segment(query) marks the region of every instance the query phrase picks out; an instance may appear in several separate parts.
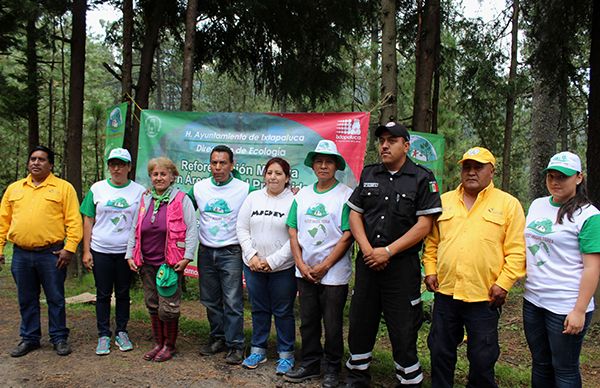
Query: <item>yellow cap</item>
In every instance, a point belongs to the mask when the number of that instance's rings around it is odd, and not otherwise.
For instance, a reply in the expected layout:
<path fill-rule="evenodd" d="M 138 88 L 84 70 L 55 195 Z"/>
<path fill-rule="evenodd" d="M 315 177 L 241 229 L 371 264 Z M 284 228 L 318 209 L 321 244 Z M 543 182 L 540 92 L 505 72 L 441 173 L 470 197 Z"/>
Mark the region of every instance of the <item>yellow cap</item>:
<path fill-rule="evenodd" d="M 473 147 L 466 151 L 461 160 L 457 163 L 462 163 L 466 160 L 473 160 L 483 164 L 491 163 L 495 167 L 496 160 L 492 153 L 488 149 L 481 147 Z"/>

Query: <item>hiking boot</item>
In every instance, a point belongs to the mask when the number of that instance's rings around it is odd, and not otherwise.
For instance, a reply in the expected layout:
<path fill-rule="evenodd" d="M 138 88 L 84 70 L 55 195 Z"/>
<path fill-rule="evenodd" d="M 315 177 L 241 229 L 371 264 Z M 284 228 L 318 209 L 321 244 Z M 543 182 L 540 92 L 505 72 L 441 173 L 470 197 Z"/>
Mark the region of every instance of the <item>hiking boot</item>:
<path fill-rule="evenodd" d="M 228 364 L 233 365 L 237 365 L 241 364 L 244 359 L 244 353 L 242 349 L 238 349 L 230 348 L 225 358 L 225 362 Z"/>
<path fill-rule="evenodd" d="M 226 346 L 224 340 L 220 338 L 212 338 L 211 336 L 210 343 L 206 344 L 200 348 L 200 354 L 204 356 L 208 356 L 216 354 L 222 352 L 226 350 Z"/>

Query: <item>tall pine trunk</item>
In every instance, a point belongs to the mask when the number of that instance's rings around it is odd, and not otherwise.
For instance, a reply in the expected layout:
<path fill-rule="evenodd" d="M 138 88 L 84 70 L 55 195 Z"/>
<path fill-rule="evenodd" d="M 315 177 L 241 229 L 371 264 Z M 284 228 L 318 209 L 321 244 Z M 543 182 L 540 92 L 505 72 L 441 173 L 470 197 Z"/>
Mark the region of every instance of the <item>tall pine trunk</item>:
<path fill-rule="evenodd" d="M 186 15 L 186 27 L 183 60 L 182 91 L 181 102 L 181 111 L 191 111 L 193 104 L 193 92 L 194 46 L 196 30 L 197 8 L 198 0 L 188 0 Z"/>
<path fill-rule="evenodd" d="M 506 102 L 506 114 L 504 132 L 504 143 L 502 169 L 502 181 L 501 186 L 504 191 L 510 191 L 511 163 L 511 157 L 512 139 L 514 115 L 516 97 L 517 93 L 516 88 L 516 79 L 518 47 L 518 38 L 519 0 L 513 0 L 512 28 L 511 35 L 511 49 L 510 64 L 508 80 L 508 90 Z"/>
<path fill-rule="evenodd" d="M 397 119 L 397 97 L 398 89 L 397 74 L 398 74 L 396 54 L 396 0 L 381 0 L 381 7 L 382 41 L 381 45 L 382 59 L 381 57 L 382 71 L 381 92 L 383 107 L 382 105 L 379 123 L 384 124 L 389 121 Z"/>
<path fill-rule="evenodd" d="M 587 181 L 589 194 L 590 198 L 596 206 L 600 208 L 600 158 L 597 156 L 600 155 L 600 0 L 593 0 L 591 36 L 590 65 L 590 81 L 588 107 L 588 137 L 586 157 L 587 157 Z M 600 303 L 600 287 L 597 288 L 595 296 L 596 304 Z M 599 308 L 594 316 L 594 321 L 599 321 L 600 317 Z"/>
<path fill-rule="evenodd" d="M 67 164 L 67 179 L 74 187 L 79 198 L 82 199 L 82 141 L 84 97 L 84 89 L 86 30 L 86 16 L 87 0 L 74 0 L 72 10 L 71 64 L 70 68 L 69 109 L 67 140 L 67 150 L 66 154 Z M 74 274 L 81 275 L 82 269 L 78 258 L 69 265 L 69 273 Z"/>
<path fill-rule="evenodd" d="M 124 142 L 123 146 L 133 152 L 130 142 L 132 138 L 132 113 L 134 106 L 129 97 L 133 96 L 132 89 L 132 69 L 133 65 L 132 54 L 133 30 L 133 0 L 123 0 L 122 10 L 123 16 L 123 46 L 122 50 L 123 60 L 121 74 L 121 88 L 122 99 L 128 103 L 128 107 L 125 121 Z M 132 169 L 130 175 L 132 179 L 135 179 L 135 169 Z"/>
<path fill-rule="evenodd" d="M 440 27 L 440 4 L 439 0 L 426 0 L 423 8 L 419 10 L 419 27 L 418 29 L 415 72 L 415 85 L 413 111 L 412 128 L 414 131 L 425 132 L 431 132 L 432 114 L 432 107 L 431 103 L 433 74 L 435 69 L 437 31 Z"/>
<path fill-rule="evenodd" d="M 38 12 L 36 7 L 32 7 L 27 19 L 26 30 L 26 58 L 27 80 L 27 101 L 28 123 L 28 149 L 30 150 L 40 144 L 39 135 L 39 120 L 38 103 L 39 99 L 38 78 L 38 66 L 37 49 L 38 31 L 36 25 L 38 18 Z"/>
<path fill-rule="evenodd" d="M 530 199 L 541 197 L 547 195 L 547 190 L 544 181 L 543 169 L 546 167 L 549 160 L 556 151 L 556 139 L 558 135 L 558 131 L 560 119 L 560 113 L 558 99 L 558 95 L 553 92 L 553 87 L 547 82 L 539 78 L 534 81 L 532 104 L 532 117 L 531 148 L 530 154 L 531 158 L 530 171 Z"/>

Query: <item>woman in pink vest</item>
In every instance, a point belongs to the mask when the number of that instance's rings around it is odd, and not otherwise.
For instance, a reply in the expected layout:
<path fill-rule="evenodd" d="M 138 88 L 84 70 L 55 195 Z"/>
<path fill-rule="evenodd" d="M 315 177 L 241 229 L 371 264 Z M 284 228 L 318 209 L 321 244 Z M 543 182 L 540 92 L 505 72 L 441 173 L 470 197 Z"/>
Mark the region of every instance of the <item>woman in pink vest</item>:
<path fill-rule="evenodd" d="M 160 362 L 171 359 L 175 352 L 175 344 L 178 332 L 178 323 L 180 314 L 181 280 L 184 270 L 195 254 L 198 241 L 195 212 L 192 202 L 183 192 L 173 185 L 179 173 L 174 163 L 166 157 L 160 157 L 149 160 L 148 171 L 152 185 L 152 190 L 143 196 L 137 213 L 135 226 L 131 232 L 125 257 L 131 270 L 139 273 L 142 281 L 145 304 L 150 314 L 155 347 L 144 355 L 144 360 Z"/>

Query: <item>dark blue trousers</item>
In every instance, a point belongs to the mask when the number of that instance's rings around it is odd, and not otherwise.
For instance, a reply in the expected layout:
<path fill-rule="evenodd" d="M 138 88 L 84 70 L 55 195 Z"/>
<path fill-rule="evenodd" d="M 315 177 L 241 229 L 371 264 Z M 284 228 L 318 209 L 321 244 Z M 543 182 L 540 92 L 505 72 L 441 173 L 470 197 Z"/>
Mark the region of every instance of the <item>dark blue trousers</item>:
<path fill-rule="evenodd" d="M 469 361 L 469 373 L 467 387 L 479 388 L 498 387 L 495 381 L 494 366 L 499 356 L 498 331 L 498 322 L 500 314 L 500 309 L 490 307 L 487 301 L 471 303 L 453 299 L 452 296 L 435 293 L 432 323 L 428 339 L 431 358 L 432 388 L 453 387 L 454 375 L 457 358 L 457 347 L 463 341 L 465 328 L 467 335 L 467 357 Z"/>

